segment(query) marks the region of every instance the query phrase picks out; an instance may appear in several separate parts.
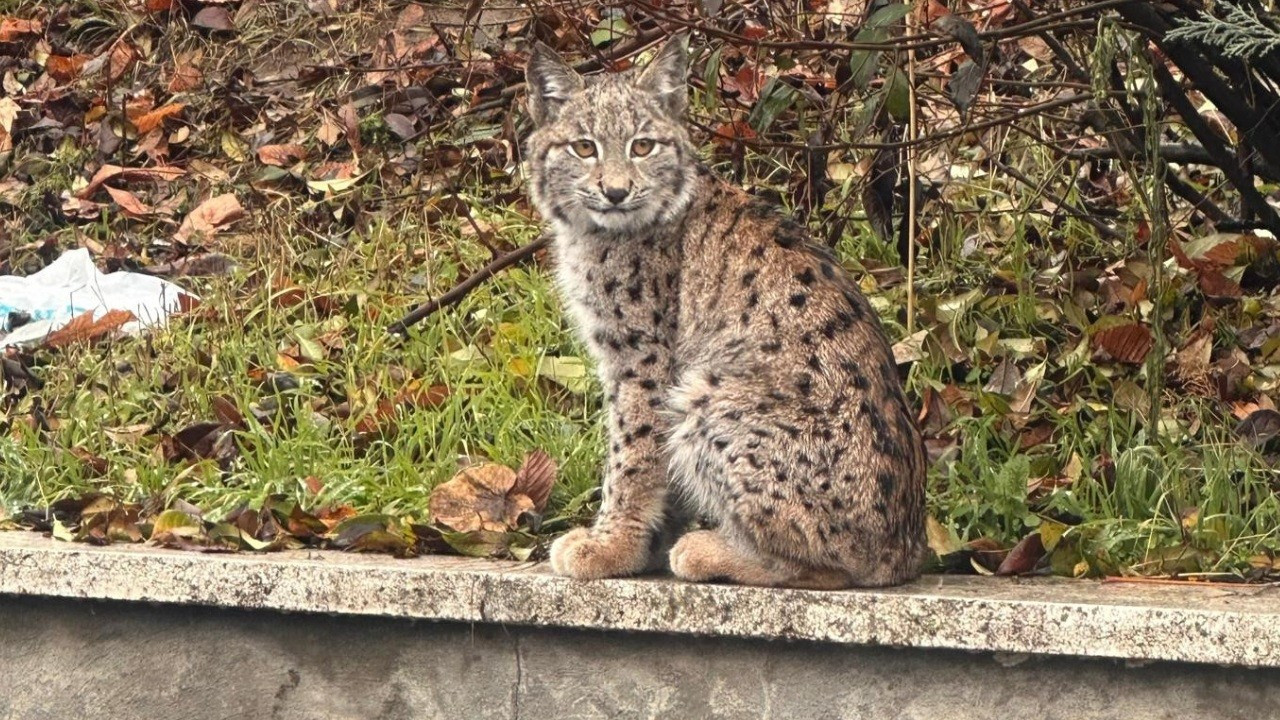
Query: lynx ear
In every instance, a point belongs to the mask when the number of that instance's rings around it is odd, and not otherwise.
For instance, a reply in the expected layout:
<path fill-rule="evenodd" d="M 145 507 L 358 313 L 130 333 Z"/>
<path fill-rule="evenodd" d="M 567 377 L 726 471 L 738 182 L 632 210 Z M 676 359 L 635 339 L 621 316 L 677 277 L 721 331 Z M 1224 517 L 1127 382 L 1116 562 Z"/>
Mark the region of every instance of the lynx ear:
<path fill-rule="evenodd" d="M 688 32 L 682 32 L 669 39 L 636 79 L 636 86 L 654 93 L 668 110 L 675 115 L 683 114 L 686 107 L 688 90 L 687 79 L 689 36 Z"/>
<path fill-rule="evenodd" d="M 540 42 L 535 42 L 526 69 L 526 82 L 528 90 L 528 107 L 535 125 L 540 126 L 554 120 L 560 108 L 571 95 L 583 89 L 584 85 L 583 78 L 564 62 L 551 48 Z"/>

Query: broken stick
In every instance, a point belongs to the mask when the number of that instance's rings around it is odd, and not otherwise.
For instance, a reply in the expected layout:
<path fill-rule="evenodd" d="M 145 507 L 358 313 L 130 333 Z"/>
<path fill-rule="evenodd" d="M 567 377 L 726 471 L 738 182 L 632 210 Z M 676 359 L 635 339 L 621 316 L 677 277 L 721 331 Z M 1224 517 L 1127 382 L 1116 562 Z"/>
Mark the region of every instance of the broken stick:
<path fill-rule="evenodd" d="M 450 306 L 459 302 L 470 292 L 484 282 L 503 270 L 528 259 L 548 245 L 550 238 L 544 235 L 532 242 L 498 257 L 442 295 L 419 306 L 399 320 L 388 327 L 389 334 L 404 335 L 408 328 L 420 322 L 441 308 Z"/>

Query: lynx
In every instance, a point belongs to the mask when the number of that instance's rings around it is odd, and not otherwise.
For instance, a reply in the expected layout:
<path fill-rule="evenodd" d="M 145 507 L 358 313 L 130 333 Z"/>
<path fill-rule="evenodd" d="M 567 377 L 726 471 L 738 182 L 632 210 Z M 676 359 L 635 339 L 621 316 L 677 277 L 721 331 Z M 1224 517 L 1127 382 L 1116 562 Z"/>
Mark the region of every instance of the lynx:
<path fill-rule="evenodd" d="M 899 584 L 918 576 L 924 547 L 924 450 L 885 335 L 871 306 L 830 251 L 809 241 L 804 228 L 716 175 L 701 162 L 683 121 L 687 97 L 687 37 L 670 40 L 644 68 L 587 78 L 579 75 L 546 46 L 536 45 L 526 70 L 529 111 L 535 127 L 527 142 L 532 201 L 550 224 L 561 294 L 594 360 L 605 394 L 609 443 L 600 512 L 593 526 L 562 535 L 551 547 L 551 566 L 560 574 L 586 579 L 625 576 L 668 567 L 678 579 L 823 589 Z M 685 532 L 698 517 L 709 527 Z"/>

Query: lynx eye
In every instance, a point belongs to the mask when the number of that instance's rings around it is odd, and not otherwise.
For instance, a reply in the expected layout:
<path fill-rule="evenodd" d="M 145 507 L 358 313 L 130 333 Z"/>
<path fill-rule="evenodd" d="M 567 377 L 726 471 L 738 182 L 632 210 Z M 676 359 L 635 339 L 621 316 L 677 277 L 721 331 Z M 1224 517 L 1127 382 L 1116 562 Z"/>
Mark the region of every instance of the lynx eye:
<path fill-rule="evenodd" d="M 643 138 L 638 138 L 631 141 L 631 154 L 635 157 L 646 157 L 652 152 L 655 146 L 655 142 L 651 139 Z"/>
<path fill-rule="evenodd" d="M 596 156 L 597 150 L 595 142 L 589 139 L 582 139 L 571 142 L 570 146 L 573 152 L 578 156 L 582 158 L 590 158 Z"/>

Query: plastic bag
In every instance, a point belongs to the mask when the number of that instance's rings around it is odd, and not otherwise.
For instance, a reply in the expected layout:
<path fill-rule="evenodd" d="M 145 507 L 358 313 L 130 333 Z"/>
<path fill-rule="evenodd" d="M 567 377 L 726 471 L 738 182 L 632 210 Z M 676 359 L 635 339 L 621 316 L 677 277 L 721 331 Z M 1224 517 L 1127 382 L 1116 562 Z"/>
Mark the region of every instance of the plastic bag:
<path fill-rule="evenodd" d="M 136 319 L 122 326 L 122 331 L 133 334 L 162 322 L 179 309 L 182 295 L 197 297 L 174 283 L 148 275 L 129 272 L 101 273 L 95 266 L 88 250 L 82 248 L 66 252 L 50 265 L 30 276 L 0 276 L 0 347 L 36 343 L 85 312 L 92 311 L 95 320 L 113 309 L 130 311 Z M 31 319 L 6 335 L 14 316 L 25 316 Z"/>

